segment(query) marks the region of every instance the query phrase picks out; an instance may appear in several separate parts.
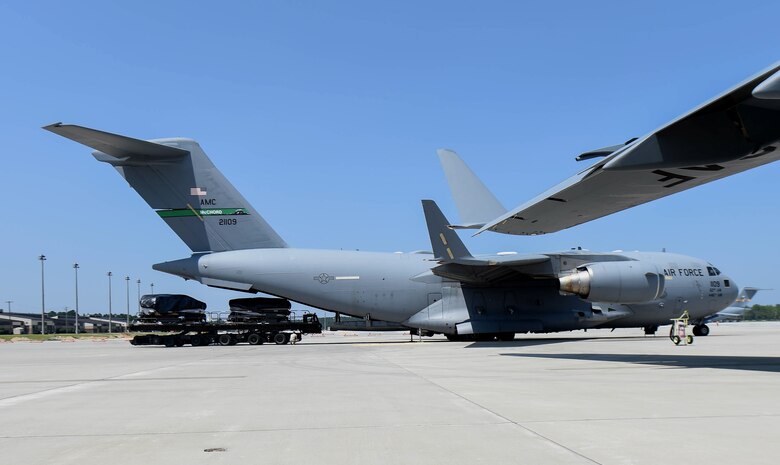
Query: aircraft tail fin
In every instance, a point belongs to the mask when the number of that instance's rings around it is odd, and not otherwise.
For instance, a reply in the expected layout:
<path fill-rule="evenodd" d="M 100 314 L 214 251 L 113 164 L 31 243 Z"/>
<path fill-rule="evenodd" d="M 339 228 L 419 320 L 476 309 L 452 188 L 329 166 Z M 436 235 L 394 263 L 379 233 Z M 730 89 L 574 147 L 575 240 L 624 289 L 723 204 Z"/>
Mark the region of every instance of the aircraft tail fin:
<path fill-rule="evenodd" d="M 741 289 L 741 290 L 737 298 L 732 306 L 746 308 L 751 306 L 752 299 L 758 291 L 767 289 L 756 288 L 754 287 L 745 287 Z"/>
<path fill-rule="evenodd" d="M 449 228 L 447 219 L 433 200 L 422 200 L 423 208 L 434 255 L 438 259 L 446 262 L 455 260 L 461 258 L 470 258 L 471 255 L 464 244 L 455 231 Z"/>
<path fill-rule="evenodd" d="M 212 163 L 196 141 L 183 138 L 140 140 L 80 126 L 57 123 L 42 128 L 95 149 L 93 156 L 98 160 L 112 165 L 186 244 L 194 252 L 224 251 L 257 248 L 278 248 L 287 247 L 286 243 L 257 212 Z"/>
<path fill-rule="evenodd" d="M 506 213 L 506 209 L 494 195 L 454 151 L 440 148 L 437 153 L 458 211 L 462 224 L 452 226 L 459 229 L 479 229 L 486 223 L 497 218 Z"/>

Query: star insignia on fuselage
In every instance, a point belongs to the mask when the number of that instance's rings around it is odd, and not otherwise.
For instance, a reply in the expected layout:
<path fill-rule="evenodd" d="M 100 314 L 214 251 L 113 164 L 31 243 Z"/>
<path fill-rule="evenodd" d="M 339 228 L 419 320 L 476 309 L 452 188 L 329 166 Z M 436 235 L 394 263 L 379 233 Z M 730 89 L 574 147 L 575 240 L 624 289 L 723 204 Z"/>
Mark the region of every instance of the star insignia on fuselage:
<path fill-rule="evenodd" d="M 330 280 L 334 279 L 334 276 L 332 276 L 326 273 L 321 273 L 318 275 L 313 277 L 314 280 L 318 280 L 321 284 L 326 284 L 330 282 Z"/>

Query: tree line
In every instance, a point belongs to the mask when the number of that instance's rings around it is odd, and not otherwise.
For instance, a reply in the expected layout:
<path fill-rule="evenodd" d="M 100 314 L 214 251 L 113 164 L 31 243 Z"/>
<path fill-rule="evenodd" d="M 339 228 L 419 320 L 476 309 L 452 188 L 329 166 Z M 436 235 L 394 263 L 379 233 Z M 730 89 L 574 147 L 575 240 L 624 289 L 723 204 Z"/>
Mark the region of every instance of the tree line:
<path fill-rule="evenodd" d="M 754 305 L 744 313 L 743 320 L 780 320 L 780 304 L 776 304 L 774 305 Z"/>

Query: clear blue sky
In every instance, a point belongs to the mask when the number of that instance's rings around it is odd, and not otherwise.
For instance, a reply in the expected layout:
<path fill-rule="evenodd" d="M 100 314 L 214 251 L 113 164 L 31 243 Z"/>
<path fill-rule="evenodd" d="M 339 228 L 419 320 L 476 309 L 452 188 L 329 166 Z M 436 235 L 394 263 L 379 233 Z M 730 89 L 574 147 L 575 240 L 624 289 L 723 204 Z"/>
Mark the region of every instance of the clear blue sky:
<path fill-rule="evenodd" d="M 14 300 L 14 310 L 40 311 L 40 253 L 47 254 L 47 310 L 74 306 L 72 263 L 81 263 L 81 311 L 104 311 L 107 305 L 107 270 L 115 272 L 114 309 L 125 310 L 123 275 L 142 280 L 145 293 L 153 280 L 156 291 L 189 293 L 219 310 L 236 293 L 208 288 L 150 270 L 153 263 L 188 256 L 190 252 L 111 168 L 92 159 L 89 149 L 41 130 L 40 126 L 61 120 L 140 138 L 183 136 L 196 138 L 224 173 L 291 245 L 299 247 L 397 251 L 430 249 L 419 202 L 420 198 L 435 198 L 449 217 L 458 218 L 434 153 L 438 147 L 455 148 L 509 208 L 517 205 L 582 168 L 573 158 L 583 151 L 619 143 L 648 132 L 780 59 L 780 41 L 771 20 L 780 16 L 780 2 L 646 2 L 641 6 L 620 2 L 290 2 L 219 2 L 206 7 L 195 2 L 39 2 L 0 2 L 0 92 L 1 190 L 6 213 L 0 227 L 4 246 L 0 271 L 0 300 Z M 669 250 L 709 259 L 741 284 L 780 288 L 777 276 L 780 164 L 774 164 L 556 234 L 532 238 L 494 235 L 462 236 L 473 252 L 538 252 L 581 246 L 594 250 Z M 778 303 L 778 292 L 758 294 L 758 303 Z"/>

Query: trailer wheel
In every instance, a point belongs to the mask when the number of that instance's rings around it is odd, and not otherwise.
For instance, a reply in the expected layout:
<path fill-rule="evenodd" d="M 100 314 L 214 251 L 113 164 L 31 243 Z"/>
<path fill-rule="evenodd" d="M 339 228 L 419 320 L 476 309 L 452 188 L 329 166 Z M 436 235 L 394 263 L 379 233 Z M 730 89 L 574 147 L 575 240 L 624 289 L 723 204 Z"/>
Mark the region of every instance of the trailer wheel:
<path fill-rule="evenodd" d="M 262 339 L 260 335 L 256 333 L 250 333 L 247 338 L 247 342 L 251 345 L 256 345 L 261 344 L 263 343 Z"/>
<path fill-rule="evenodd" d="M 175 338 L 172 336 L 168 336 L 164 338 L 164 343 L 165 347 L 174 347 L 176 344 Z"/>
<path fill-rule="evenodd" d="M 222 346 L 226 346 L 231 345 L 232 339 L 231 335 L 227 334 L 220 334 L 218 338 L 218 343 Z"/>
<path fill-rule="evenodd" d="M 275 344 L 280 345 L 287 344 L 289 341 L 289 335 L 285 333 L 276 333 L 274 336 L 274 340 Z"/>
<path fill-rule="evenodd" d="M 190 336 L 190 343 L 193 347 L 202 345 L 202 340 L 201 336 L 196 334 L 197 335 L 194 335 Z"/>
<path fill-rule="evenodd" d="M 185 345 L 185 340 L 183 337 L 179 336 L 177 336 L 175 340 L 175 344 L 177 347 L 181 347 Z"/>

